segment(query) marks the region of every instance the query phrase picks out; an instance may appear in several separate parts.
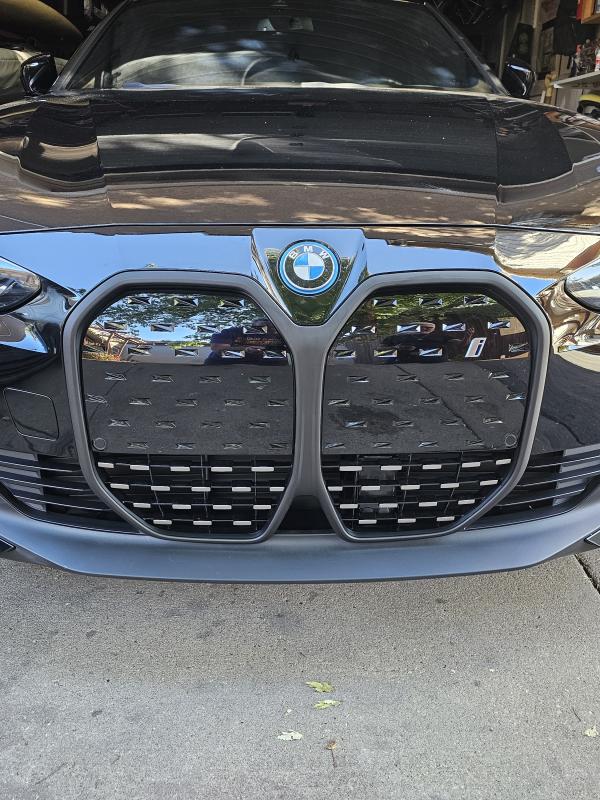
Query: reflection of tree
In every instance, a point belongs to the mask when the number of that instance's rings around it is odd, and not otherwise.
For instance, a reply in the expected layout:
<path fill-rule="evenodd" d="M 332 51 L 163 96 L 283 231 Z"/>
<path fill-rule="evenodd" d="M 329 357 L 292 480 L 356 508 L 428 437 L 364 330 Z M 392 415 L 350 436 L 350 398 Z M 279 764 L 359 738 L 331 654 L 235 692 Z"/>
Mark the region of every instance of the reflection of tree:
<path fill-rule="evenodd" d="M 437 324 L 448 322 L 450 317 L 466 322 L 476 321 L 484 324 L 501 319 L 512 317 L 513 313 L 495 301 L 479 305 L 465 305 L 466 292 L 436 294 L 435 291 L 426 294 L 384 295 L 377 295 L 382 298 L 387 297 L 396 301 L 394 306 L 374 306 L 370 300 L 359 308 L 350 321 L 350 325 L 359 327 L 375 324 L 384 328 L 393 328 L 403 322 L 409 323 L 426 322 Z M 420 306 L 420 299 L 435 296 L 443 300 L 442 306 Z"/>
<path fill-rule="evenodd" d="M 372 298 L 362 305 L 350 319 L 333 349 L 345 347 L 355 353 L 356 362 L 370 363 L 373 359 L 373 348 L 389 349 L 391 358 L 394 351 L 398 350 L 398 358 L 419 358 L 418 348 L 423 347 L 442 350 L 445 358 L 463 357 L 468 343 L 476 336 L 483 336 L 487 342 L 486 351 L 488 357 L 499 357 L 506 352 L 509 345 L 527 343 L 528 338 L 521 325 L 515 322 L 513 313 L 501 304 L 482 295 L 470 295 L 483 302 L 465 303 L 466 291 L 433 293 L 377 294 L 383 304 L 375 305 Z M 488 322 L 511 320 L 510 328 L 493 330 L 488 327 Z M 442 305 L 428 305 L 427 301 L 434 298 L 442 301 Z M 454 331 L 443 329 L 443 324 L 460 326 Z M 397 329 L 399 325 L 410 326 L 401 333 Z"/>
<path fill-rule="evenodd" d="M 239 296 L 219 294 L 205 294 L 199 295 L 155 293 L 146 296 L 142 292 L 131 297 L 148 297 L 149 303 L 130 303 L 125 299 L 119 301 L 106 310 L 97 320 L 97 324 L 118 323 L 125 325 L 127 334 L 131 336 L 140 336 L 140 328 L 148 328 L 152 325 L 181 326 L 189 328 L 189 334 L 184 337 L 187 343 L 200 345 L 206 342 L 211 332 L 203 333 L 204 327 L 220 331 L 232 327 L 250 326 L 256 319 L 265 317 L 264 312 L 250 300 L 243 299 L 243 306 L 235 305 L 242 300 Z"/>

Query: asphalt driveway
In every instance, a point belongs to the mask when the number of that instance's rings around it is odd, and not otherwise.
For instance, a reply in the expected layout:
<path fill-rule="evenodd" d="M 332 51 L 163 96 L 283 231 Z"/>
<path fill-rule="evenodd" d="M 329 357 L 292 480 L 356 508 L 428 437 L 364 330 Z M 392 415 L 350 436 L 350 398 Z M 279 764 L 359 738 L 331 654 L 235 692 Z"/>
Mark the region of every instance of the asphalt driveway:
<path fill-rule="evenodd" d="M 523 573 L 413 583 L 283 587 L 209 586 L 109 581 L 69 575 L 43 568 L 0 562 L 0 800 L 119 800 L 182 800 L 338 798 L 430 800 L 495 798 L 559 800 L 596 797 L 600 780 L 600 638 L 600 596 L 580 563 L 572 557 Z M 320 696 L 304 683 L 315 680 L 332 683 L 335 691 Z M 313 708 L 322 698 L 342 701 L 337 707 Z M 289 742 L 277 738 L 290 730 L 303 736 Z"/>

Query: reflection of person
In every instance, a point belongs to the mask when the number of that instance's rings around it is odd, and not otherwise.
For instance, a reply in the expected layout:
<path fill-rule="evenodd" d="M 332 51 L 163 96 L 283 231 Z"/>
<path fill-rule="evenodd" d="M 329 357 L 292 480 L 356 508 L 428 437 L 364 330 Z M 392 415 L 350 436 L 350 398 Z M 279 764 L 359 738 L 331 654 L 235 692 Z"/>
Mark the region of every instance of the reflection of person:
<path fill-rule="evenodd" d="M 420 322 L 418 326 L 419 330 L 415 331 L 411 330 L 401 331 L 391 336 L 385 338 L 382 342 L 382 346 L 396 348 L 398 352 L 398 363 L 414 362 L 418 362 L 422 360 L 419 354 L 420 349 L 424 348 L 428 349 L 441 348 L 447 343 L 447 337 L 436 335 L 437 325 L 433 322 Z"/>
<path fill-rule="evenodd" d="M 383 347 L 397 349 L 397 363 L 418 363 L 435 361 L 449 361 L 459 358 L 464 358 L 470 343 L 477 337 L 485 338 L 488 357 L 499 357 L 503 351 L 502 337 L 500 330 L 488 330 L 486 318 L 471 318 L 466 324 L 461 316 L 454 314 L 448 314 L 443 321 L 431 322 L 420 322 L 418 331 L 409 330 L 401 331 L 382 340 Z M 439 355 L 432 356 L 431 351 L 439 351 Z M 420 352 L 429 351 L 426 356 Z"/>
<path fill-rule="evenodd" d="M 236 326 L 224 329 L 212 335 L 210 344 L 211 351 L 204 364 L 230 364 L 243 362 L 250 363 L 261 363 L 264 359 L 266 350 L 282 351 L 284 344 L 279 334 L 270 321 L 265 318 L 258 318 L 245 328 Z"/>

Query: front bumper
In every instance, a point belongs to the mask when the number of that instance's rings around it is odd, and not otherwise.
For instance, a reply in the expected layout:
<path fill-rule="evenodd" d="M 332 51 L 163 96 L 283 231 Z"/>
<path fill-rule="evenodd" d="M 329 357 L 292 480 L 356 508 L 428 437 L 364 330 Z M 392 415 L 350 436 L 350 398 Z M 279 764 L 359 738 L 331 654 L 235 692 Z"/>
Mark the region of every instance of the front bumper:
<path fill-rule="evenodd" d="M 520 289 L 512 274 L 501 274 L 493 258 L 469 251 L 433 248 L 436 263 L 426 264 L 424 248 L 365 239 L 372 273 L 357 259 L 338 309 L 326 323 L 310 327 L 296 325 L 271 295 L 269 280 L 257 271 L 242 276 L 233 262 L 227 271 L 162 269 L 120 271 L 75 302 L 55 285 L 22 310 L 7 316 L 1 356 L 5 359 L 0 468 L 0 482 L 11 502 L 0 505 L 0 555 L 87 574 L 145 579 L 218 582 L 340 582 L 407 579 L 521 569 L 561 555 L 592 548 L 589 539 L 600 531 L 599 463 L 600 422 L 597 412 L 598 317 L 572 303 L 557 283 L 544 291 L 530 280 Z M 251 493 L 281 490 L 281 500 L 267 530 L 259 531 L 253 543 L 230 539 L 225 543 L 206 537 L 194 542 L 170 535 L 168 529 L 147 529 L 153 525 L 123 512 L 124 504 L 105 487 L 98 469 L 113 457 L 89 437 L 83 401 L 79 338 L 109 300 L 106 290 L 122 293 L 128 280 L 135 287 L 209 287 L 243 291 L 274 319 L 290 347 L 295 374 L 293 391 L 267 380 L 266 369 L 252 371 L 243 380 L 270 386 L 264 391 L 253 388 L 263 405 L 285 398 L 295 432 L 293 473 L 286 490 L 282 481 L 269 485 L 211 483 L 212 510 L 227 513 L 217 497 L 234 489 L 253 497 L 253 508 L 273 508 L 277 505 Z M 388 515 L 387 478 L 378 486 L 345 477 L 355 468 L 343 460 L 333 466 L 343 477 L 331 487 L 324 480 L 322 442 L 327 355 L 355 308 L 374 291 L 402 285 L 496 289 L 514 307 L 522 296 L 522 315 L 532 336 L 533 369 L 519 456 L 502 485 L 485 474 L 465 475 L 465 482 L 496 486 L 472 516 L 466 514 L 442 535 L 382 541 L 367 526 L 360 542 L 353 542 L 336 509 L 334 493 L 379 489 L 383 516 Z M 119 429 L 137 431 L 125 441 L 146 447 L 162 479 L 147 482 L 157 497 L 135 497 L 137 509 L 168 505 L 174 511 L 208 504 L 173 496 L 196 470 L 212 473 L 214 464 L 197 467 L 198 454 L 189 449 L 189 439 L 182 440 L 191 455 L 165 455 L 152 449 L 156 434 L 138 435 L 139 408 L 158 408 L 164 398 L 212 413 L 198 420 L 220 431 L 232 417 L 217 418 L 213 408 L 249 405 L 231 366 L 226 366 L 232 389 L 213 368 L 206 375 L 225 391 L 220 404 L 207 401 L 209 389 L 181 389 L 175 365 L 150 367 L 144 383 L 125 372 L 138 367 L 138 360 L 118 360 L 100 371 L 101 384 L 85 393 L 98 407 L 125 387 L 133 409 L 113 414 Z M 341 411 L 337 443 L 356 420 L 384 418 L 388 388 L 382 378 L 371 396 L 354 392 L 345 399 L 365 410 L 348 422 Z M 137 451 L 117 473 L 115 491 L 146 491 L 142 470 L 150 470 Z M 152 416 L 160 431 L 194 429 L 169 410 Z M 460 481 L 433 472 L 418 483 L 452 492 Z M 283 430 L 262 410 L 263 416 L 236 416 L 257 429 Z M 430 497 L 410 497 L 422 487 L 411 482 L 396 488 L 406 492 L 406 501 L 437 507 Z M 352 379 L 359 384 L 367 374 L 364 352 L 356 350 Z M 443 379 L 468 378 L 464 358 L 444 372 Z M 481 404 L 488 387 L 463 389 L 461 398 Z M 395 454 L 375 463 L 378 470 L 404 470 Z M 240 434 L 234 455 L 226 457 L 239 468 L 248 439 Z M 327 231 L 320 236 L 342 248 L 349 232 Z M 322 512 L 320 521 L 305 518 L 304 510 L 315 499 Z M 442 469 L 428 457 L 423 464 L 416 456 L 410 466 L 424 470 Z M 422 413 L 420 420 L 435 419 L 441 448 L 443 417 Z M 110 513 L 129 523 L 128 533 L 109 524 Z M 508 463 L 497 441 L 486 441 L 501 463 Z M 279 245 L 301 235 L 297 232 L 277 231 Z M 521 403 L 524 396 L 511 387 L 505 399 Z M 375 505 L 344 499 L 340 509 Z M 517 368 L 511 376 L 495 372 L 483 377 L 518 380 Z M 500 422 L 482 410 L 478 418 L 482 424 Z M 133 475 L 121 484 L 121 471 L 127 466 Z M 508 506 L 500 516 L 484 514 L 486 503 L 490 512 Z M 453 395 L 445 393 L 444 405 L 455 408 Z M 333 407 L 343 397 L 332 388 Z M 507 373 L 510 358 L 498 361 Z M 482 467 L 483 462 L 465 463 L 462 467 Z M 177 395 L 162 387 L 171 382 Z M 169 237 L 175 248 L 181 237 Z M 120 450 L 115 460 L 127 461 Z"/>
<path fill-rule="evenodd" d="M 1 554 L 8 558 L 53 566 L 71 572 L 105 577 L 215 583 L 331 583 L 429 578 L 524 569 L 553 558 L 596 548 L 588 539 L 595 534 L 600 534 L 600 488 L 589 495 L 585 501 L 567 513 L 542 519 L 488 528 L 476 528 L 449 536 L 389 543 L 364 543 L 358 546 L 330 533 L 286 533 L 249 547 L 243 544 L 213 545 L 169 541 L 153 537 L 71 527 L 32 519 L 7 506 L 0 507 L 0 540 L 14 548 Z"/>

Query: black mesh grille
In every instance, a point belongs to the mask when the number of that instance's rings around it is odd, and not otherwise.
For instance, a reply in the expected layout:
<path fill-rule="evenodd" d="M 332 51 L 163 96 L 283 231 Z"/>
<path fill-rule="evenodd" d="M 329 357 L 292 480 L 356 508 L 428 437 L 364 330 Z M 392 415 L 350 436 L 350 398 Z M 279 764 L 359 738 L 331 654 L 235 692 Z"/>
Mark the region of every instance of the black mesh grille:
<path fill-rule="evenodd" d="M 103 455 L 97 459 L 98 469 L 107 488 L 130 510 L 163 535 L 199 537 L 231 536 L 236 538 L 255 537 L 264 529 L 276 510 L 290 477 L 291 463 L 289 459 L 200 457 L 192 458 L 156 456 L 145 458 Z"/>
<path fill-rule="evenodd" d="M 502 482 L 510 466 L 514 453 L 495 453 L 442 454 L 435 457 L 405 455 L 380 457 L 368 455 L 325 459 L 323 467 L 328 491 L 345 526 L 354 533 L 368 537 L 384 535 L 399 535 L 440 530 L 448 527 L 474 508 Z"/>
<path fill-rule="evenodd" d="M 291 471 L 290 462 L 253 459 L 231 462 L 220 459 L 202 459 L 191 462 L 156 457 L 152 459 L 152 472 L 134 470 L 131 466 L 146 466 L 144 459 L 129 459 L 117 455 L 111 463 L 103 455 L 98 462 L 112 466 L 99 468 L 106 482 L 130 486 L 129 490 L 112 490 L 127 506 L 148 521 L 172 519 L 193 535 L 224 534 L 253 536 L 264 526 L 281 496 L 280 488 L 288 482 Z M 330 496 L 348 528 L 367 539 L 393 530 L 413 536 L 417 523 L 393 525 L 401 513 L 418 520 L 418 525 L 439 530 L 447 523 L 437 521 L 460 499 L 470 500 L 485 495 L 493 486 L 481 486 L 481 481 L 498 479 L 507 467 L 511 453 L 469 453 L 467 465 L 479 462 L 481 466 L 466 466 L 455 454 L 441 458 L 442 469 L 422 469 L 434 461 L 422 459 L 376 459 L 371 456 L 328 458 L 324 467 L 328 485 L 336 489 Z M 0 484 L 6 494 L 29 514 L 58 521 L 124 530 L 131 530 L 89 489 L 76 460 L 0 451 Z M 600 482 L 600 448 L 587 448 L 533 457 L 525 474 L 513 492 L 487 514 L 484 521 L 515 516 L 532 518 L 568 510 L 581 501 L 587 492 Z M 194 493 L 185 489 L 192 483 L 211 486 L 211 493 Z M 169 493 L 151 491 L 149 477 L 170 488 Z M 213 520 L 214 526 L 193 526 L 194 514 L 204 521 Z M 229 524 L 234 521 L 252 521 L 254 525 L 235 528 Z M 377 486 L 385 487 L 379 492 L 360 492 L 363 486 Z M 251 487 L 252 492 L 233 493 L 232 486 Z M 158 525 L 156 529 L 167 536 L 174 526 Z M 377 524 L 359 525 L 363 513 L 366 520 L 376 517 Z M 133 509 L 133 502 L 149 503 L 150 509 Z M 441 483 L 458 483 L 459 489 L 441 489 Z M 176 516 L 172 505 L 191 505 L 192 509 L 179 510 Z M 230 505 L 231 511 L 215 511 L 214 505 Z M 212 471 L 211 467 L 232 467 L 226 472 Z M 422 503 L 438 502 L 438 506 L 418 506 Z M 403 468 L 381 470 L 381 466 Z M 421 490 L 401 486 L 422 486 Z M 379 509 L 379 503 L 392 505 Z"/>
<path fill-rule="evenodd" d="M 481 451 L 440 455 L 435 457 L 393 456 L 383 458 L 367 455 L 324 459 L 324 473 L 328 490 L 340 517 L 349 530 L 365 539 L 386 536 L 413 535 L 424 532 L 441 532 L 479 504 L 505 478 L 515 452 Z M 535 456 L 517 487 L 497 506 L 489 512 L 486 518 L 509 514 L 529 514 L 533 516 L 549 511 L 562 511 L 576 504 L 600 475 L 600 449 Z"/>

